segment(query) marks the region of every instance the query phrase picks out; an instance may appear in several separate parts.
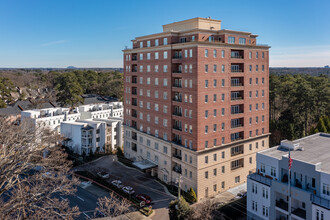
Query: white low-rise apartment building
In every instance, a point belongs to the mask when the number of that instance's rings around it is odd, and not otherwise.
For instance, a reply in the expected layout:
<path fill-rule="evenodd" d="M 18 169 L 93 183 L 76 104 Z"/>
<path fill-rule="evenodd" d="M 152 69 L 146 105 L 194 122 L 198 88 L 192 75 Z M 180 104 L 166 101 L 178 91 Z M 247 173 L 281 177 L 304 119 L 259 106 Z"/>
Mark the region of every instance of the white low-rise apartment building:
<path fill-rule="evenodd" d="M 248 219 L 259 219 L 284 220 L 288 219 L 297 220 L 309 219 L 316 220 L 325 220 L 330 219 L 330 134 L 318 133 L 293 141 L 282 141 L 280 145 L 257 153 L 257 172 L 249 175 L 247 181 L 247 211 Z M 289 181 L 289 149 L 292 161 L 291 174 L 291 178 Z M 290 182 L 291 193 L 289 198 L 289 191 L 288 182 Z M 291 210 L 290 207 L 290 200 L 291 202 Z"/>
<path fill-rule="evenodd" d="M 94 154 L 96 152 L 104 152 L 106 137 L 106 122 L 99 122 L 91 120 L 78 120 L 73 122 L 61 122 L 61 133 L 65 138 L 64 144 L 68 147 L 75 153 L 81 155 L 85 154 L 86 155 Z"/>
<path fill-rule="evenodd" d="M 29 120 L 29 121 L 34 128 L 49 128 L 50 130 L 54 130 L 58 132 L 60 132 L 60 126 L 62 122 L 67 121 L 74 121 L 80 119 L 81 116 L 78 109 L 76 108 L 72 110 L 68 108 L 63 108 L 60 107 L 56 108 L 38 109 L 22 111 L 21 114 L 21 120 L 24 121 Z"/>
<path fill-rule="evenodd" d="M 78 107 L 79 111 L 81 114 L 81 119 L 106 119 L 110 117 L 122 117 L 123 115 L 123 106 L 122 102 L 111 102 L 113 103 L 105 104 L 99 104 L 83 105 Z"/>

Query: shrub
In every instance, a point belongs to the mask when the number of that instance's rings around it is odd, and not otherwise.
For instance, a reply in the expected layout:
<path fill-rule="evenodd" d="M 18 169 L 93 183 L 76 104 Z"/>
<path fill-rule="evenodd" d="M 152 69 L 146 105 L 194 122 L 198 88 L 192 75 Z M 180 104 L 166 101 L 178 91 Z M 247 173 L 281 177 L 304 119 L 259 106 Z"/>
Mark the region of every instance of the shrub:
<path fill-rule="evenodd" d="M 187 193 L 186 196 L 187 201 L 191 203 L 193 203 L 197 202 L 197 197 L 195 192 L 193 188 L 191 187 Z"/>
<path fill-rule="evenodd" d="M 179 200 L 174 200 L 170 202 L 169 207 L 169 213 L 170 219 L 175 219 L 179 220 L 190 219 L 192 218 L 193 211 L 189 205 L 184 198 L 184 197 L 181 196 Z"/>

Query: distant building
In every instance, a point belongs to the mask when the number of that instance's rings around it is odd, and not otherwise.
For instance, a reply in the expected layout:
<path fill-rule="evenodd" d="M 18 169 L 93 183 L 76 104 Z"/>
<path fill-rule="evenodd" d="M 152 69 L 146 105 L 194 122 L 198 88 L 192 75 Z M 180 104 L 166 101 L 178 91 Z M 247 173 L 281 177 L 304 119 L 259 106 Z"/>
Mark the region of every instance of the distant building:
<path fill-rule="evenodd" d="M 311 219 L 316 220 L 326 220 L 330 218 L 330 134 L 318 133 L 293 141 L 282 141 L 280 145 L 257 153 L 257 172 L 249 175 L 247 182 L 247 207 L 248 219 L 269 219 L 273 220 L 281 219 L 285 220 L 288 219 L 289 202 L 288 181 L 291 185 L 291 220 Z M 292 158 L 291 179 L 289 182 L 289 149 Z"/>
<path fill-rule="evenodd" d="M 329 68 L 329 65 L 325 65 L 327 66 L 324 66 L 324 68 Z"/>
<path fill-rule="evenodd" d="M 71 110 L 68 108 L 56 107 L 58 108 L 35 109 L 33 110 L 22 111 L 21 114 L 21 119 L 22 121 L 27 120 L 29 120 L 34 128 L 36 129 L 49 128 L 50 130 L 54 130 L 58 132 L 60 132 L 60 126 L 62 122 L 67 121 L 74 121 L 80 119 L 81 116 L 77 108 Z"/>

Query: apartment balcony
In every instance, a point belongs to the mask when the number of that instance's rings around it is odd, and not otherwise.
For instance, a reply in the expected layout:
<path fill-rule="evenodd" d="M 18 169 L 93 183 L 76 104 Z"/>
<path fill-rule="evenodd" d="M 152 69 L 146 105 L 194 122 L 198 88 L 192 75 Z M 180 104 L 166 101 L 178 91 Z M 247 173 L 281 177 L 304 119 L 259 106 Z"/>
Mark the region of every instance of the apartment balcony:
<path fill-rule="evenodd" d="M 173 88 L 182 88 L 182 83 L 174 83 L 173 86 Z"/>
<path fill-rule="evenodd" d="M 276 207 L 277 207 L 287 212 L 288 212 L 288 203 L 286 202 L 282 199 L 278 200 L 276 202 Z"/>
<path fill-rule="evenodd" d="M 182 131 L 182 127 L 177 125 L 175 125 L 174 124 L 173 129 L 180 131 Z"/>
<path fill-rule="evenodd" d="M 253 173 L 249 175 L 248 174 L 248 178 L 253 179 L 251 180 L 257 181 L 266 185 L 271 186 L 272 180 L 273 179 L 270 179 L 264 176 L 257 173 Z"/>
<path fill-rule="evenodd" d="M 173 114 L 175 116 L 180 116 L 181 117 L 182 116 L 182 112 L 180 111 L 174 111 Z"/>
<path fill-rule="evenodd" d="M 132 99 L 132 104 L 133 106 L 137 106 L 137 99 Z"/>
<path fill-rule="evenodd" d="M 313 194 L 311 194 L 311 199 L 312 203 L 316 204 L 317 205 L 325 208 L 329 210 L 330 210 L 330 200 L 323 198 L 320 197 Z"/>
<path fill-rule="evenodd" d="M 133 84 L 137 84 L 137 77 L 132 77 L 132 82 Z"/>
<path fill-rule="evenodd" d="M 241 140 L 244 138 L 244 132 L 242 131 L 243 132 L 238 132 L 231 134 L 231 142 L 233 142 Z"/>
<path fill-rule="evenodd" d="M 232 157 L 235 156 L 242 154 L 244 154 L 244 151 L 242 150 L 238 150 L 240 151 L 232 151 L 231 154 Z"/>
<path fill-rule="evenodd" d="M 244 86 L 244 77 L 232 77 L 231 80 L 231 86 L 234 87 L 239 87 Z"/>
<path fill-rule="evenodd" d="M 244 71 L 244 64 L 240 63 L 242 64 L 232 64 L 231 67 L 231 72 L 234 73 L 243 73 Z"/>
<path fill-rule="evenodd" d="M 232 101 L 236 101 L 243 100 L 244 98 L 244 91 L 235 91 L 231 92 L 231 99 Z"/>
<path fill-rule="evenodd" d="M 295 208 L 297 209 L 292 208 L 293 210 L 292 211 L 292 215 L 294 215 L 299 217 L 303 219 L 306 219 L 306 210 L 304 210 L 300 208 Z"/>
<path fill-rule="evenodd" d="M 178 145 L 182 145 L 182 140 L 176 137 L 173 139 L 173 143 L 177 144 Z"/>
<path fill-rule="evenodd" d="M 134 132 L 132 132 L 132 138 L 133 140 L 137 140 L 137 134 Z"/>
<path fill-rule="evenodd" d="M 231 58 L 234 59 L 244 59 L 244 50 L 231 50 Z"/>
<path fill-rule="evenodd" d="M 137 113 L 135 112 L 136 113 L 132 113 L 132 117 L 137 118 Z"/>
<path fill-rule="evenodd" d="M 173 171 L 179 174 L 183 173 L 182 172 L 181 166 L 174 166 L 173 169 Z"/>
<path fill-rule="evenodd" d="M 180 160 L 182 160 L 182 155 L 181 155 L 174 153 L 173 156 L 174 157 Z"/>
<path fill-rule="evenodd" d="M 137 54 L 132 54 L 132 61 L 137 61 Z"/>
<path fill-rule="evenodd" d="M 132 89 L 132 95 L 137 95 L 137 89 L 138 88 L 134 87 Z"/>
<path fill-rule="evenodd" d="M 173 59 L 182 59 L 182 55 L 181 54 L 179 55 L 175 54 L 173 57 Z"/>
<path fill-rule="evenodd" d="M 181 74 L 182 72 L 182 70 L 176 69 L 172 71 L 172 73 L 177 74 Z"/>
<path fill-rule="evenodd" d="M 235 169 L 243 168 L 245 166 L 243 164 L 239 164 L 241 165 L 231 167 L 231 170 L 237 170 Z"/>
<path fill-rule="evenodd" d="M 137 72 L 137 65 L 132 65 L 132 72 Z"/>
<path fill-rule="evenodd" d="M 174 97 L 172 100 L 176 102 L 182 102 L 182 98 L 180 97 Z"/>

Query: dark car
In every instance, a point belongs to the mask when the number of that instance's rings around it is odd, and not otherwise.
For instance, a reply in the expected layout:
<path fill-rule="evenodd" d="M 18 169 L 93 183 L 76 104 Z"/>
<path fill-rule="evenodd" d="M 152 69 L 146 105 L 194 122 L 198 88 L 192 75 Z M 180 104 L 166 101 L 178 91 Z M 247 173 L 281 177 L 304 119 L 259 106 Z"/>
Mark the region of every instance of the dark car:
<path fill-rule="evenodd" d="M 136 195 L 136 198 L 140 200 L 140 201 L 144 201 L 146 205 L 151 203 L 152 200 L 151 199 L 148 195 L 144 194 L 140 194 Z"/>

